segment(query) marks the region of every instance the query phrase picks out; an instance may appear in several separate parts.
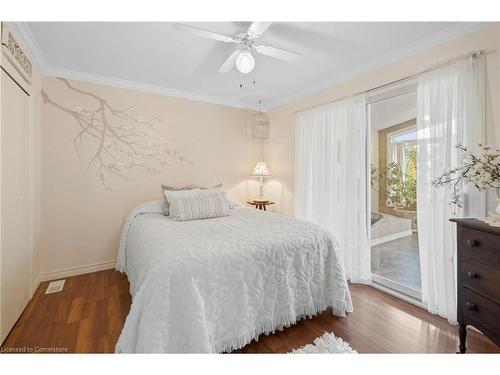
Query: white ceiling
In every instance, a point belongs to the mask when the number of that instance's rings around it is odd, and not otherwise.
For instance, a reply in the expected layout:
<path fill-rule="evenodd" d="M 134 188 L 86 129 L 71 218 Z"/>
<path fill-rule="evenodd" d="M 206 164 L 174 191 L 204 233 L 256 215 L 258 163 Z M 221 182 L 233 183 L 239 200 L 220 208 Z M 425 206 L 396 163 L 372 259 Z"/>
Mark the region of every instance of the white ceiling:
<path fill-rule="evenodd" d="M 258 101 L 262 100 L 261 108 L 270 108 L 388 63 L 402 58 L 450 39 L 478 29 L 485 25 L 481 23 L 424 22 L 420 23 L 397 22 L 363 23 L 331 22 L 299 22 L 273 23 L 261 37 L 259 42 L 301 53 L 303 57 L 299 63 L 293 64 L 256 54 L 256 67 L 252 73 L 244 76 L 235 69 L 226 75 L 216 72 L 236 46 L 175 31 L 170 23 L 124 22 L 120 23 L 96 22 L 28 22 L 14 25 L 42 73 L 123 87 L 162 93 L 216 103 L 249 108 L 259 108 Z M 184 22 L 190 25 L 233 36 L 248 29 L 250 22 L 220 22 L 194 23 Z"/>

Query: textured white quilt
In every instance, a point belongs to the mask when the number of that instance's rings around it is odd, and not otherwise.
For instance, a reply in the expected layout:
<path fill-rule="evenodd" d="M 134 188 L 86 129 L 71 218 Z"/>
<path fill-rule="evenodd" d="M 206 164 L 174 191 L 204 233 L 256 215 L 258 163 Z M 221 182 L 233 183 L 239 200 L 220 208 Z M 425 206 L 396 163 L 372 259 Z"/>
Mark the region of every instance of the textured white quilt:
<path fill-rule="evenodd" d="M 335 315 L 344 316 L 353 309 L 337 244 L 332 236 L 317 225 L 280 215 L 244 207 L 232 208 L 230 216 L 212 219 L 183 222 L 176 222 L 162 215 L 162 202 L 156 202 L 159 208 L 155 214 L 155 201 L 139 206 L 131 212 L 123 229 L 116 269 L 127 273 L 133 300 L 131 309 L 116 347 L 116 352 L 217 353 L 240 348 L 263 333 L 268 333 L 294 323 L 302 317 L 315 314 L 331 306 Z"/>

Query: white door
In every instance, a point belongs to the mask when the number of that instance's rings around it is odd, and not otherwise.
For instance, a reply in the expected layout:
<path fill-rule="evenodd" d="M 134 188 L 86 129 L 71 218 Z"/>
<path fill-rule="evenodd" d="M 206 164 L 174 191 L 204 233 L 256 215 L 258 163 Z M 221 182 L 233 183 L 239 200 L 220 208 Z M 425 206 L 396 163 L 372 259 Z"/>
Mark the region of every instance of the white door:
<path fill-rule="evenodd" d="M 30 180 L 29 97 L 2 69 L 1 74 L 1 127 L 0 131 L 1 171 L 0 179 L 1 183 L 1 273 L 0 288 L 1 322 L 0 342 L 3 342 L 29 301 L 30 263 L 29 239 L 31 230 L 29 192 Z"/>

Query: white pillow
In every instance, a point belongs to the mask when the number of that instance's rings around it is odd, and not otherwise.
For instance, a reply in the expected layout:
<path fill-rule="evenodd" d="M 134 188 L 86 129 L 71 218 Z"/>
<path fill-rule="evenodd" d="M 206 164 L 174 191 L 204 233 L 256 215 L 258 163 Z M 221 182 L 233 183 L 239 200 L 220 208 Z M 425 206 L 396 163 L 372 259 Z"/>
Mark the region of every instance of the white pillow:
<path fill-rule="evenodd" d="M 224 192 L 223 185 L 221 184 L 219 185 L 217 185 L 210 188 L 198 188 L 200 194 L 210 195 L 211 194 Z"/>
<path fill-rule="evenodd" d="M 199 188 L 201 194 L 210 194 L 220 192 L 224 192 L 223 183 L 221 183 L 219 184 L 214 186 L 210 188 L 206 188 L 198 186 L 195 187 L 198 188 Z M 229 200 L 228 199 L 229 206 L 231 209 L 239 206 L 241 204 L 233 202 Z"/>
<path fill-rule="evenodd" d="M 196 188 L 188 190 L 182 190 L 172 191 L 164 190 L 164 193 L 166 200 L 169 204 L 169 211 L 168 216 L 172 217 L 173 218 L 178 218 L 178 213 L 176 209 L 177 208 L 172 207 L 172 202 L 174 199 L 187 197 L 191 196 L 195 196 L 200 194 L 200 189 Z"/>
<path fill-rule="evenodd" d="M 166 196 L 165 192 L 167 191 L 171 191 L 190 190 L 197 188 L 193 185 L 181 187 L 175 187 L 171 186 L 161 185 L 162 193 L 164 201 L 164 207 L 163 205 L 164 214 L 165 216 L 169 216 L 169 208 L 170 204 L 167 199 Z"/>
<path fill-rule="evenodd" d="M 175 219 L 182 221 L 204 219 L 228 216 L 230 210 L 229 203 L 224 192 L 215 192 L 217 193 L 207 194 L 204 193 L 196 195 L 177 196 L 170 201 L 170 211 L 175 212 L 176 216 Z"/>
<path fill-rule="evenodd" d="M 163 208 L 165 216 L 169 216 L 170 212 L 169 208 L 170 204 L 167 198 L 166 193 L 168 191 L 181 191 L 199 189 L 205 192 L 209 193 L 223 191 L 223 184 L 222 183 L 208 188 L 197 186 L 192 185 L 180 187 L 161 185 L 162 193 L 164 200 L 164 206 Z M 232 206 L 231 204 L 230 202 L 230 206 Z"/>

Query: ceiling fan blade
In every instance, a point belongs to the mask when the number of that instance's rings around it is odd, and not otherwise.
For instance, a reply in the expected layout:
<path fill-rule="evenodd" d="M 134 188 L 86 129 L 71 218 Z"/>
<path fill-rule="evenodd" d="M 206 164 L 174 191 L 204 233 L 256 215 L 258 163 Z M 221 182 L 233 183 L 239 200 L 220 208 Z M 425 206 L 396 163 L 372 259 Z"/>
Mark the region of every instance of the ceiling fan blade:
<path fill-rule="evenodd" d="M 236 50 L 229 56 L 220 68 L 219 71 L 219 73 L 227 73 L 227 72 L 231 71 L 235 64 L 235 61 L 240 51 L 238 50 Z"/>
<path fill-rule="evenodd" d="M 192 34 L 198 36 L 211 39 L 220 41 L 228 43 L 238 43 L 238 41 L 231 37 L 221 34 L 216 33 L 187 25 L 178 23 L 171 25 L 175 30 Z"/>
<path fill-rule="evenodd" d="M 252 39 L 258 38 L 258 37 L 262 35 L 265 31 L 272 23 L 273 22 L 253 22 L 250 26 L 248 30 L 248 32 L 250 35 Z"/>
<path fill-rule="evenodd" d="M 253 46 L 258 53 L 272 57 L 282 60 L 290 62 L 297 62 L 301 57 L 301 55 L 297 53 L 278 48 L 265 45 L 257 45 Z"/>

